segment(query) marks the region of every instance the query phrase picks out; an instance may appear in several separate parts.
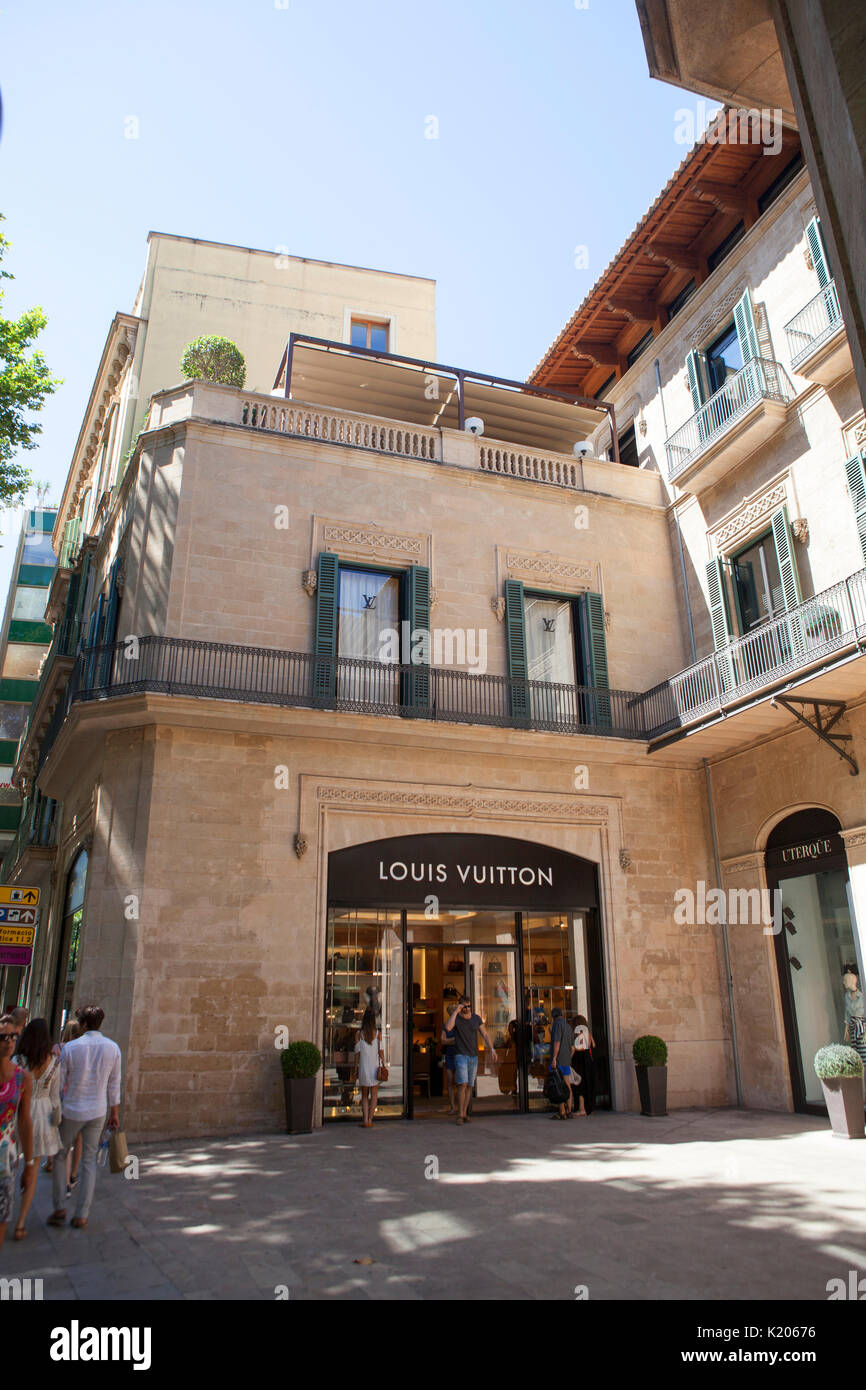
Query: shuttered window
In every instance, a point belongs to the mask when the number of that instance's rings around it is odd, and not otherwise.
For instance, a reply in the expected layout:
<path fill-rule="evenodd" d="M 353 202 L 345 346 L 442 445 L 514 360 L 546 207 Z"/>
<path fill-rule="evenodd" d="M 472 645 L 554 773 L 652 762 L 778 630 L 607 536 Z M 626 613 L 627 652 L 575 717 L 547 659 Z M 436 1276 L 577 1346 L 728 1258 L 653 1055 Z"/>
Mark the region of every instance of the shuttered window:
<path fill-rule="evenodd" d="M 806 228 L 806 235 L 810 256 L 821 288 L 826 287 L 833 278 L 819 217 L 814 217 L 808 224 Z"/>
<path fill-rule="evenodd" d="M 603 599 L 598 593 L 587 593 L 573 600 L 550 595 L 526 595 L 522 582 L 509 579 L 505 584 L 508 672 L 511 682 L 511 716 L 554 726 L 573 724 L 596 726 L 610 724 L 610 699 L 603 693 L 609 689 Z M 579 663 L 575 660 L 574 631 L 579 637 Z M 531 643 L 527 635 L 527 622 L 534 623 Z"/>
<path fill-rule="evenodd" d="M 430 634 L 430 606 L 431 586 L 429 568 L 422 566 L 413 566 L 406 576 L 404 609 L 410 625 L 410 641 L 414 646 L 418 641 L 417 634 L 425 633 Z M 429 709 L 431 701 L 431 682 L 429 668 L 426 664 L 413 664 L 406 676 L 402 703 L 410 709 L 418 711 Z M 404 662 L 413 660 L 411 651 L 402 653 Z"/>
<path fill-rule="evenodd" d="M 775 545 L 786 611 L 790 611 L 801 603 L 802 599 L 787 508 L 784 506 L 773 514 L 771 525 L 773 538 Z"/>
<path fill-rule="evenodd" d="M 508 673 L 511 683 L 511 713 L 516 718 L 529 718 L 529 696 L 526 682 L 528 675 L 527 649 L 525 626 L 524 589 L 522 582 L 514 580 L 505 580 L 505 596 L 506 608 L 505 617 Z"/>
<path fill-rule="evenodd" d="M 316 620 L 314 646 L 315 663 L 313 681 L 313 693 L 315 698 L 321 700 L 333 699 L 335 694 L 337 641 L 339 569 L 338 557 L 333 553 L 323 552 L 319 555 L 316 597 Z"/>
<path fill-rule="evenodd" d="M 743 362 L 744 364 L 749 361 L 760 356 L 755 318 L 750 291 L 746 290 L 734 308 L 734 322 Z"/>
<path fill-rule="evenodd" d="M 864 561 L 866 565 L 866 468 L 864 468 L 864 457 L 862 453 L 848 460 L 845 465 L 848 484 Z"/>
<path fill-rule="evenodd" d="M 706 575 L 714 649 L 719 650 L 730 642 L 733 636 L 724 570 L 724 563 L 721 557 L 715 557 L 706 564 Z"/>

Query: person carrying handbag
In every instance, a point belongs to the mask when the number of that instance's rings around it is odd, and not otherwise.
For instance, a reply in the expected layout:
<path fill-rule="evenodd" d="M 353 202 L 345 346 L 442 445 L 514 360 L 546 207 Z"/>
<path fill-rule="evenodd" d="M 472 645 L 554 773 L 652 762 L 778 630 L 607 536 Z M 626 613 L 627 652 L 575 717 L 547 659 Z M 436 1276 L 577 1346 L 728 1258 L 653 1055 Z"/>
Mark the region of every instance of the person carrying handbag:
<path fill-rule="evenodd" d="M 369 1128 L 373 1127 L 373 1116 L 376 1110 L 379 1084 L 388 1078 L 380 1032 L 375 1011 L 369 1006 L 365 1011 L 362 1019 L 360 1033 L 354 1049 L 358 1059 L 358 1084 L 361 1090 L 362 1120 L 362 1127 Z"/>

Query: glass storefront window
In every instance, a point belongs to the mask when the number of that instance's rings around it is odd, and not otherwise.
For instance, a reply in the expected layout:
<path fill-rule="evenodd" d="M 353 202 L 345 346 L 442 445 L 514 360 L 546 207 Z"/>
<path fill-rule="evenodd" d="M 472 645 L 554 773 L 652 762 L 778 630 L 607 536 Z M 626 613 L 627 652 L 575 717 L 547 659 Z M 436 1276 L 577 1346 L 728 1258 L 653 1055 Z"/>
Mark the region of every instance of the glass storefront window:
<path fill-rule="evenodd" d="M 502 945 L 514 945 L 516 941 L 515 913 L 509 912 L 474 910 L 442 911 L 435 914 L 407 911 L 407 942 Z"/>
<path fill-rule="evenodd" d="M 379 1086 L 377 1115 L 402 1115 L 404 1106 L 404 994 L 401 913 L 371 909 L 332 909 L 329 913 L 324 1009 L 325 1025 L 324 1054 L 324 1117 L 361 1116 L 355 1049 L 365 1008 L 374 1007 L 379 1023 L 389 1080 Z"/>
<path fill-rule="evenodd" d="M 789 970 L 806 1105 L 822 1105 L 824 1100 L 820 1081 L 815 1074 L 812 1061 L 820 1046 L 850 1040 L 857 1026 L 851 1023 L 852 1011 L 859 1009 L 862 1018 L 863 997 L 857 972 L 855 945 L 846 891 L 847 875 L 843 868 L 782 880 L 779 886 L 782 894 L 783 932 Z"/>

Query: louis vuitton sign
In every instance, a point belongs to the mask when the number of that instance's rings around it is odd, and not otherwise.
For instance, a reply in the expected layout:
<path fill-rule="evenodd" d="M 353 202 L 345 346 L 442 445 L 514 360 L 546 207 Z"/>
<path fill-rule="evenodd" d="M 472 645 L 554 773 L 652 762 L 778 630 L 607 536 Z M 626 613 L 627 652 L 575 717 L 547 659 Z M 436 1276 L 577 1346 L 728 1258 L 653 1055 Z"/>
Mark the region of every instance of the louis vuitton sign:
<path fill-rule="evenodd" d="M 462 834 L 442 834 L 399 837 L 371 842 L 332 853 L 329 857 L 329 901 L 335 905 L 419 906 L 429 895 L 435 895 L 442 907 L 479 906 L 553 911 L 598 905 L 595 864 L 562 851 L 509 837 Z"/>

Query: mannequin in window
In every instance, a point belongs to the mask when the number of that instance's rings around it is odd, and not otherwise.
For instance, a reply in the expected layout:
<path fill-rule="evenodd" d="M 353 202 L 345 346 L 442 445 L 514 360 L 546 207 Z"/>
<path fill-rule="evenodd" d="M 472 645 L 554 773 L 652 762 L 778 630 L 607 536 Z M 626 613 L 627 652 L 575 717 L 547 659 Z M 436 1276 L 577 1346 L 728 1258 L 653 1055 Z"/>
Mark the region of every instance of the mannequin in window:
<path fill-rule="evenodd" d="M 843 965 L 843 983 L 845 990 L 845 1028 L 844 1041 L 855 1049 L 866 1064 L 866 1005 L 855 962 Z"/>

